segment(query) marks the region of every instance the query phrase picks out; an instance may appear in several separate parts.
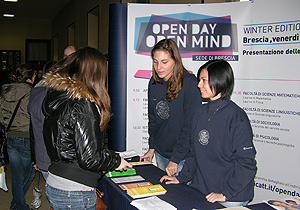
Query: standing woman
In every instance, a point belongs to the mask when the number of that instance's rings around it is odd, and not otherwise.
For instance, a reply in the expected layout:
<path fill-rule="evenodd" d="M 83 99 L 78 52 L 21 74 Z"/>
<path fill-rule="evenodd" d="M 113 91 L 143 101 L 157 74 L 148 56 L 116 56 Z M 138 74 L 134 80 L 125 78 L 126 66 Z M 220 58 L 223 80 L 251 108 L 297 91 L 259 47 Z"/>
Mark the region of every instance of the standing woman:
<path fill-rule="evenodd" d="M 48 91 L 46 96 L 42 105 L 42 109 L 45 116 L 43 134 L 47 152 L 51 160 L 51 164 L 48 169 L 49 174 L 46 183 L 46 193 L 50 202 L 51 207 L 55 210 L 60 209 L 86 209 L 93 210 L 96 206 L 96 193 L 95 188 L 97 188 L 99 179 L 108 171 L 115 170 L 124 170 L 132 166 L 112 150 L 104 149 L 105 132 L 110 118 L 110 99 L 106 89 L 107 69 L 107 62 L 104 55 L 96 49 L 89 47 L 80 48 L 80 49 L 52 67 L 51 73 L 46 75 L 44 81 Z"/>
<path fill-rule="evenodd" d="M 253 135 L 251 126 L 246 112 L 230 100 L 234 85 L 234 77 L 232 69 L 229 63 L 223 60 L 215 60 L 206 62 L 198 71 L 199 85 L 202 97 L 209 99 L 209 102 L 195 112 L 195 116 L 192 122 L 192 151 L 187 159 L 181 172 L 177 177 L 163 176 L 160 181 L 167 181 L 166 184 L 177 183 L 185 183 L 192 180 L 191 186 L 206 195 L 207 201 L 214 203 L 219 201 L 224 207 L 239 206 L 245 206 L 253 198 L 254 192 L 254 178 L 257 170 L 255 157 L 256 153 L 253 143 Z"/>
<path fill-rule="evenodd" d="M 34 76 L 33 71 L 30 66 L 26 64 L 22 64 L 16 68 L 15 77 L 16 75 L 16 81 L 2 86 L 0 101 L 0 121 L 7 127 L 15 109 L 15 108 L 19 101 L 21 102 L 18 108 L 8 133 L 7 134 L 7 150 L 11 172 L 12 201 L 9 209 L 25 210 L 30 209 L 28 204 L 26 204 L 25 195 L 29 188 L 35 174 L 35 171 L 32 164 L 34 157 L 33 151 L 31 151 L 30 136 L 30 117 L 27 111 L 27 106 L 29 102 L 30 91 L 31 91 L 34 80 Z M 0 166 L 4 169 L 3 163 L 5 162 L 1 161 Z"/>
<path fill-rule="evenodd" d="M 195 111 L 201 104 L 201 100 L 200 93 L 197 87 L 197 80 L 195 76 L 187 71 L 183 66 L 179 50 L 175 42 L 171 39 L 164 39 L 157 43 L 154 47 L 151 52 L 153 63 L 152 77 L 149 82 L 148 87 L 148 114 L 149 120 L 148 124 L 149 142 L 149 149 L 145 155 L 141 157 L 141 160 L 151 161 L 155 153 L 155 155 L 158 167 L 166 171 L 169 176 L 173 175 L 180 171 L 190 147 L 190 128 L 193 115 Z"/>

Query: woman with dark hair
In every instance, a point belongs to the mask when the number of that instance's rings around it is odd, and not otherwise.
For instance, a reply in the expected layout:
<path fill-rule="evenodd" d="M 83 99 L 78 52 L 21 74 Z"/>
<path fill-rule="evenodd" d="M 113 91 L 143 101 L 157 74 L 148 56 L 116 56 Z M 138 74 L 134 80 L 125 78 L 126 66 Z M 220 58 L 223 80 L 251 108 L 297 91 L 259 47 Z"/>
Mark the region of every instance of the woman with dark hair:
<path fill-rule="evenodd" d="M 46 183 L 46 193 L 53 209 L 95 209 L 96 205 L 96 193 L 95 188 L 97 188 L 99 179 L 107 172 L 113 170 L 124 170 L 132 166 L 112 150 L 104 149 L 105 132 L 110 118 L 110 98 L 107 92 L 106 86 L 107 72 L 107 62 L 104 55 L 96 49 L 89 47 L 84 47 L 64 59 L 53 66 L 49 73 L 45 75 L 44 81 L 48 91 L 42 105 L 42 111 L 45 116 L 43 134 L 47 152 L 51 160 L 51 164 L 48 169 L 48 175 Z"/>
<path fill-rule="evenodd" d="M 219 202 L 226 207 L 235 206 L 245 206 L 253 198 L 254 192 L 254 178 L 257 170 L 255 157 L 256 153 L 253 143 L 253 135 L 251 126 L 246 112 L 230 100 L 234 85 L 234 77 L 232 69 L 229 63 L 223 60 L 214 60 L 208 62 L 201 66 L 198 72 L 199 86 L 203 98 L 207 98 L 209 102 L 195 112 L 194 118 L 192 122 L 192 143 L 191 152 L 188 157 L 180 174 L 176 177 L 165 176 L 161 178 L 161 182 L 166 180 L 166 184 L 173 184 L 191 182 L 190 186 L 202 192 L 210 203 Z"/>
<path fill-rule="evenodd" d="M 30 124 L 30 117 L 27 111 L 27 107 L 29 100 L 30 93 L 34 79 L 33 72 L 29 65 L 23 64 L 16 68 L 15 75 L 16 81 L 2 86 L 0 100 L 0 122 L 7 127 L 17 105 L 20 100 L 20 104 L 17 110 L 15 117 L 8 133 L 7 134 L 7 151 L 11 172 L 12 201 L 9 209 L 21 209 L 28 210 L 30 205 L 26 204 L 25 195 L 28 190 L 33 179 L 35 171 L 32 164 L 34 155 L 33 154 L 30 147 L 30 134 L 29 130 Z M 4 171 L 4 161 L 0 159 L 0 165 Z"/>
<path fill-rule="evenodd" d="M 196 86 L 197 80 L 195 76 L 187 71 L 183 65 L 178 47 L 172 39 L 165 39 L 158 42 L 154 47 L 151 52 L 153 63 L 152 77 L 149 82 L 148 87 L 148 117 L 149 149 L 145 155 L 141 157 L 141 160 L 152 161 L 154 154 L 159 168 L 166 171 L 169 176 L 173 175 L 180 171 L 190 147 L 190 139 L 189 139 L 192 117 L 195 111 L 201 104 L 201 100 L 200 93 Z"/>

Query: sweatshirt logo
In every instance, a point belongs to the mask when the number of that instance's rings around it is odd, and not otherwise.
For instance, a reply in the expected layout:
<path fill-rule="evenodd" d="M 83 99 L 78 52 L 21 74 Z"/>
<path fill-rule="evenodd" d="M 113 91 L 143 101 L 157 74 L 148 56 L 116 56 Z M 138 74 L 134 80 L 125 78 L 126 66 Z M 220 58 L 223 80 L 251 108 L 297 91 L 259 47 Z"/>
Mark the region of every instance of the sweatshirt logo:
<path fill-rule="evenodd" d="M 198 135 L 198 140 L 200 143 L 201 144 L 205 146 L 206 145 L 209 143 L 209 132 L 206 130 L 204 129 L 200 131 Z"/>
<path fill-rule="evenodd" d="M 156 106 L 156 110 L 159 117 L 165 120 L 169 118 L 170 116 L 170 109 L 168 103 L 165 101 L 159 101 Z"/>

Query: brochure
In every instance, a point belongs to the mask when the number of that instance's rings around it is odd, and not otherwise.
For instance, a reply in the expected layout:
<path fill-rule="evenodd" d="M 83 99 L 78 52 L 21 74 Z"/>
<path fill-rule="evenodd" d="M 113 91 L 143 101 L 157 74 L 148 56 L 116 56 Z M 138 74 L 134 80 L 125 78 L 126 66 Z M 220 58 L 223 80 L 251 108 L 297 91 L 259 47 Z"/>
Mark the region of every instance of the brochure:
<path fill-rule="evenodd" d="M 124 190 L 130 189 L 133 188 L 143 187 L 152 185 L 152 183 L 148 182 L 139 182 L 139 183 L 123 184 L 119 185 L 120 188 Z"/>
<path fill-rule="evenodd" d="M 161 195 L 166 193 L 167 191 L 159 184 L 155 185 L 153 185 L 142 187 L 129 189 L 127 190 L 127 194 L 131 196 L 131 197 L 135 199 L 136 198 L 149 197 L 147 196 Z"/>
<path fill-rule="evenodd" d="M 264 201 L 265 203 L 278 210 L 282 210 L 286 209 L 293 210 L 300 210 L 300 199 L 296 197 L 285 197 L 287 198 L 279 199 L 271 199 Z"/>
<path fill-rule="evenodd" d="M 139 175 L 135 175 L 133 176 L 129 176 L 121 177 L 111 178 L 112 181 L 117 184 L 119 183 L 130 182 L 136 182 L 145 180 L 144 178 Z"/>
<path fill-rule="evenodd" d="M 107 173 L 106 176 L 109 177 L 116 177 L 123 176 L 136 175 L 136 170 L 133 168 L 128 168 L 127 170 L 121 171 L 112 171 Z"/>

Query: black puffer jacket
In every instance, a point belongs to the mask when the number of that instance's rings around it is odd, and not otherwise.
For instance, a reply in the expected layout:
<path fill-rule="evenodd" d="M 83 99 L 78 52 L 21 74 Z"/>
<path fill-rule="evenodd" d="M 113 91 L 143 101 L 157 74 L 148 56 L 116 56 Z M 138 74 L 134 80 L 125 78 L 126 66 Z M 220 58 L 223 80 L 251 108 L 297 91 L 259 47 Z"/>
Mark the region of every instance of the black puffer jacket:
<path fill-rule="evenodd" d="M 45 116 L 43 134 L 48 154 L 51 160 L 51 164 L 48 170 L 53 174 L 92 187 L 97 187 L 99 178 L 105 173 L 118 167 L 121 163 L 120 156 L 113 151 L 104 148 L 105 132 L 100 130 L 100 113 L 93 97 L 82 82 L 68 78 L 61 77 L 59 74 L 48 74 L 43 81 L 48 89 L 48 92 L 43 102 L 42 111 Z"/>

